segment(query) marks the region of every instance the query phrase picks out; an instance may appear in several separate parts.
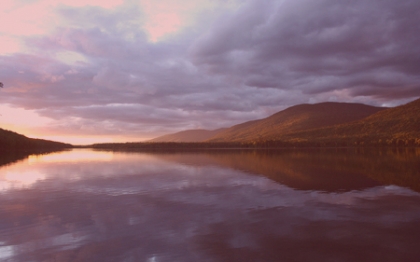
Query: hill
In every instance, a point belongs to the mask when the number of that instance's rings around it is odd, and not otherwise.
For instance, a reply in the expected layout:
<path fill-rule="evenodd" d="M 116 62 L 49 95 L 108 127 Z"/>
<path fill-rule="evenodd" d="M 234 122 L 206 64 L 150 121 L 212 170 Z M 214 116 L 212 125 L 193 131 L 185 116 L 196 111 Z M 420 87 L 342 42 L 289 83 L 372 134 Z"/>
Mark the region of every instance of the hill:
<path fill-rule="evenodd" d="M 384 108 L 370 106 L 362 104 L 350 103 L 325 102 L 317 104 L 304 104 L 293 106 L 261 120 L 256 120 L 236 125 L 216 135 L 208 140 L 210 142 L 245 142 L 259 140 L 280 139 L 282 136 L 305 130 L 309 130 L 346 123 L 362 119 L 380 111 L 384 110 Z"/>
<path fill-rule="evenodd" d="M 313 141 L 325 143 L 336 141 L 337 142 L 343 142 L 360 145 L 366 144 L 393 145 L 420 145 L 420 99 L 419 99 L 404 105 L 383 110 L 365 118 L 354 122 L 311 130 L 307 130 L 284 136 L 277 138 L 279 139 L 292 142 L 301 141 Z"/>
<path fill-rule="evenodd" d="M 420 98 L 408 104 L 392 108 L 381 108 L 361 104 L 341 103 L 323 103 L 311 105 L 305 104 L 291 107 L 264 119 L 246 122 L 221 131 L 220 133 L 203 142 L 183 142 L 125 143 L 96 144 L 91 146 L 96 148 L 125 150 L 143 149 L 152 150 L 182 149 L 184 150 L 202 148 L 267 148 L 288 147 L 349 146 L 420 146 Z"/>
<path fill-rule="evenodd" d="M 0 128 L 0 150 L 21 150 L 44 149 L 56 149 L 67 148 L 72 147 L 72 145 L 63 143 L 46 140 L 29 138 L 25 136 L 11 131 L 5 130 Z"/>
<path fill-rule="evenodd" d="M 179 132 L 158 137 L 148 141 L 149 142 L 202 142 L 216 135 L 225 130 L 225 128 L 221 128 L 223 129 L 210 130 L 200 129 L 191 130 L 187 130 Z"/>

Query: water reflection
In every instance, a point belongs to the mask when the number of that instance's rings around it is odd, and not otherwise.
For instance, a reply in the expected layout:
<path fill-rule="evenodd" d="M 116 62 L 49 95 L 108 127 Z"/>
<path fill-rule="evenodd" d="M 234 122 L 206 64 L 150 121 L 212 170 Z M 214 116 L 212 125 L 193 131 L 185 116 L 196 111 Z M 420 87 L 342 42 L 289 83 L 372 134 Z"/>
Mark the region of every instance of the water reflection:
<path fill-rule="evenodd" d="M 85 149 L 80 149 L 78 150 L 67 151 L 63 151 L 47 154 L 33 154 L 28 157 L 28 163 L 40 163 L 51 162 L 55 163 L 62 162 L 92 162 L 105 161 L 109 161 L 113 159 L 113 152 L 107 152 L 93 151 Z"/>
<path fill-rule="evenodd" d="M 381 151 L 373 152 L 322 150 L 308 152 L 298 151 L 226 151 L 155 153 L 134 153 L 77 150 L 28 158 L 17 163 L 0 168 L 0 180 L 3 186 L 0 198 L 0 260 L 5 261 L 329 261 L 416 261 L 420 256 L 417 246 L 420 240 L 420 195 L 417 191 L 419 178 L 419 154 L 415 151 Z"/>

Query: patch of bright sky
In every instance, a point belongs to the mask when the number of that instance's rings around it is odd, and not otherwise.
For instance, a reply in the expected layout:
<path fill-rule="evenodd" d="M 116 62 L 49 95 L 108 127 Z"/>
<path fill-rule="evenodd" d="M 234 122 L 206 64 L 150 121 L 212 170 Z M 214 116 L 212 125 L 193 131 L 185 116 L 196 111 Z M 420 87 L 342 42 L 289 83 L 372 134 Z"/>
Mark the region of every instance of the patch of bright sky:
<path fill-rule="evenodd" d="M 0 127 L 4 129 L 13 131 L 31 138 L 37 138 L 72 144 L 75 145 L 88 145 L 96 143 L 126 142 L 136 139 L 140 141 L 150 139 L 151 137 L 144 138 L 134 137 L 130 139 L 125 136 L 119 136 L 111 135 L 113 136 L 101 135 L 86 135 L 84 134 L 76 135 L 70 129 L 68 134 L 57 131 L 48 130 L 48 127 L 53 126 L 57 124 L 57 120 L 52 119 L 47 117 L 41 116 L 35 111 L 12 107 L 4 104 L 5 105 L 0 105 Z"/>
<path fill-rule="evenodd" d="M 60 20 L 57 16 L 55 9 L 60 6 L 82 7 L 85 6 L 97 6 L 108 9 L 111 9 L 123 4 L 124 0 L 58 0 L 1 0 L 0 17 L 0 40 L 6 40 L 6 51 L 1 50 L 1 54 L 15 52 L 27 52 L 19 43 L 17 38 L 38 35 L 45 35 L 51 32 L 60 26 L 66 26 L 61 24 L 60 25 Z M 2 50 L 3 48 L 4 42 L 2 41 Z"/>
<path fill-rule="evenodd" d="M 0 55 L 9 55 L 18 52 L 22 49 L 21 46 L 20 42 L 16 37 L 12 37 L 3 35 L 0 35 L 0 42 L 1 44 Z"/>
<path fill-rule="evenodd" d="M 123 4 L 125 0 L 61 0 L 59 1 L 55 0 L 51 0 L 47 2 L 55 3 L 59 2 L 61 4 L 74 7 L 95 6 L 101 7 L 107 9 L 112 9 Z"/>
<path fill-rule="evenodd" d="M 19 133 L 28 133 L 34 129 L 38 127 L 46 126 L 50 124 L 53 120 L 49 118 L 40 116 L 34 111 L 19 108 L 15 108 L 8 105 L 2 104 L 4 105 L 0 105 L 0 121 L 1 127 L 5 129 L 12 130 Z"/>
<path fill-rule="evenodd" d="M 71 65 L 75 65 L 81 63 L 87 63 L 88 61 L 88 59 L 86 57 L 79 53 L 71 51 L 62 51 L 64 52 L 59 52 L 55 54 L 56 59 L 64 63 Z"/>
<path fill-rule="evenodd" d="M 225 8 L 232 9 L 238 7 L 238 1 L 225 1 L 203 0 L 158 0 L 160 1 L 152 0 L 141 0 L 140 4 L 146 16 L 144 28 L 148 34 L 150 41 L 157 42 L 163 39 L 168 35 L 173 34 L 193 24 L 198 15 L 205 10 L 214 9 L 214 8 L 223 6 Z"/>
<path fill-rule="evenodd" d="M 30 53 L 34 50 L 29 47 L 24 47 L 24 38 L 35 36 L 45 36 L 51 33 L 59 27 L 66 27 L 65 20 L 60 19 L 56 10 L 62 6 L 80 7 L 91 6 L 101 7 L 111 11 L 125 4 L 136 4 L 142 9 L 145 16 L 143 29 L 148 33 L 150 41 L 155 42 L 162 40 L 167 36 L 174 34 L 192 25 L 203 11 L 216 8 L 229 9 L 237 9 L 241 0 L 105 0 L 1 0 L 0 9 L 0 38 L 1 46 L 0 55 L 11 55 L 15 53 Z M 0 105 L 0 127 L 7 129 L 33 137 L 49 139 L 77 144 L 85 144 L 101 142 L 115 142 L 115 139 L 104 137 L 68 136 L 36 131 L 47 128 L 55 120 L 40 116 L 34 111 L 16 108 L 6 105 Z M 87 62 L 86 58 L 81 54 L 70 51 L 63 51 L 52 55 L 58 60 L 71 65 L 81 62 Z M 117 138 L 118 142 L 123 139 Z"/>
<path fill-rule="evenodd" d="M 127 142 L 127 137 L 123 136 L 121 137 L 117 136 L 95 135 L 86 135 L 82 134 L 78 135 L 60 133 L 56 131 L 49 131 L 47 127 L 53 126 L 60 121 L 41 116 L 36 111 L 12 107 L 8 105 L 4 104 L 0 106 L 0 127 L 3 129 L 10 130 L 29 137 L 50 140 L 78 145 L 87 145 L 95 143 L 122 142 Z M 145 138 L 139 140 L 152 139 L 150 138 Z"/>
<path fill-rule="evenodd" d="M 41 116 L 37 113 L 35 111 L 12 107 L 8 105 L 0 105 L 0 127 L 7 130 L 11 130 L 20 134 L 22 134 L 32 138 L 37 138 L 79 145 L 83 145 L 95 143 L 114 142 L 114 139 L 109 137 L 78 135 L 80 136 L 59 134 L 52 131 L 46 131 L 47 127 L 55 124 L 56 120 Z"/>
<path fill-rule="evenodd" d="M 82 135 L 84 134 L 78 135 L 68 135 L 60 134 L 42 135 L 38 134 L 37 136 L 35 132 L 34 137 L 42 139 L 55 141 L 60 142 L 69 143 L 75 145 L 88 145 L 96 143 L 106 143 L 119 142 L 121 141 L 116 141 L 114 137 L 95 135 L 96 136 Z"/>
<path fill-rule="evenodd" d="M 139 5 L 145 15 L 144 20 L 145 21 L 143 29 L 147 32 L 151 41 L 156 42 L 163 39 L 168 35 L 173 34 L 191 25 L 202 11 L 217 8 L 235 9 L 239 6 L 240 0 L 132 0 L 32 0 L 1 0 L 0 17 L 0 37 L 8 37 L 8 51 L 15 51 L 23 49 L 16 43 L 20 41 L 12 41 L 12 37 L 21 37 L 39 35 L 46 35 L 61 26 L 66 26 L 55 11 L 60 6 L 82 7 L 89 6 L 95 6 L 111 10 L 117 8 L 126 3 Z"/>
<path fill-rule="evenodd" d="M 37 35 L 46 33 L 45 29 L 46 23 L 51 17 L 52 13 L 48 5 L 45 4 L 46 1 L 37 1 L 33 2 L 10 0 L 1 0 L 0 19 L 0 34 L 7 35 L 22 36 Z"/>

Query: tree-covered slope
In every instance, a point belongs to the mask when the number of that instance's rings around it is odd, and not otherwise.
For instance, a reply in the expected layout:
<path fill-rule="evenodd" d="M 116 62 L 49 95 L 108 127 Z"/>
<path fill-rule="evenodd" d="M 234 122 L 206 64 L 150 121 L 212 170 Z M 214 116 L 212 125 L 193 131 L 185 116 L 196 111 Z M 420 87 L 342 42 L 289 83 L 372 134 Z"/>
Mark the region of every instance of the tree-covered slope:
<path fill-rule="evenodd" d="M 0 150 L 19 150 L 34 149 L 38 149 L 67 148 L 72 145 L 63 143 L 45 140 L 29 138 L 23 135 L 10 131 L 0 128 Z"/>
<path fill-rule="evenodd" d="M 354 122 L 311 130 L 307 130 L 284 136 L 276 137 L 279 139 L 289 141 L 350 141 L 358 143 L 379 144 L 404 144 L 409 145 L 420 144 L 420 98 L 410 103 L 400 106 L 383 110 L 363 119 Z"/>
<path fill-rule="evenodd" d="M 263 140 L 276 138 L 299 131 L 308 130 L 340 124 L 359 120 L 378 112 L 384 109 L 384 108 L 370 106 L 362 104 L 348 103 L 341 103 L 328 102 L 317 104 L 307 104 L 297 105 L 286 109 L 264 119 L 243 123 L 232 127 L 222 132 L 208 140 L 210 142 L 231 142 Z"/>

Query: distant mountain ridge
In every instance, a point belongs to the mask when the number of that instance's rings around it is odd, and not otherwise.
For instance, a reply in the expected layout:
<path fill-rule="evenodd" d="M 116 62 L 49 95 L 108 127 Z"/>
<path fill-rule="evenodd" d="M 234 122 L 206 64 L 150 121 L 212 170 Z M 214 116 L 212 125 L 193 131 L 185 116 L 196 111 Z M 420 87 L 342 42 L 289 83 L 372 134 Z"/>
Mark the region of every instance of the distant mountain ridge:
<path fill-rule="evenodd" d="M 149 142 L 202 142 L 209 139 L 214 136 L 225 130 L 225 128 L 220 128 L 222 129 L 211 130 L 201 129 L 197 129 L 181 131 L 179 132 L 158 137 L 148 141 Z"/>

